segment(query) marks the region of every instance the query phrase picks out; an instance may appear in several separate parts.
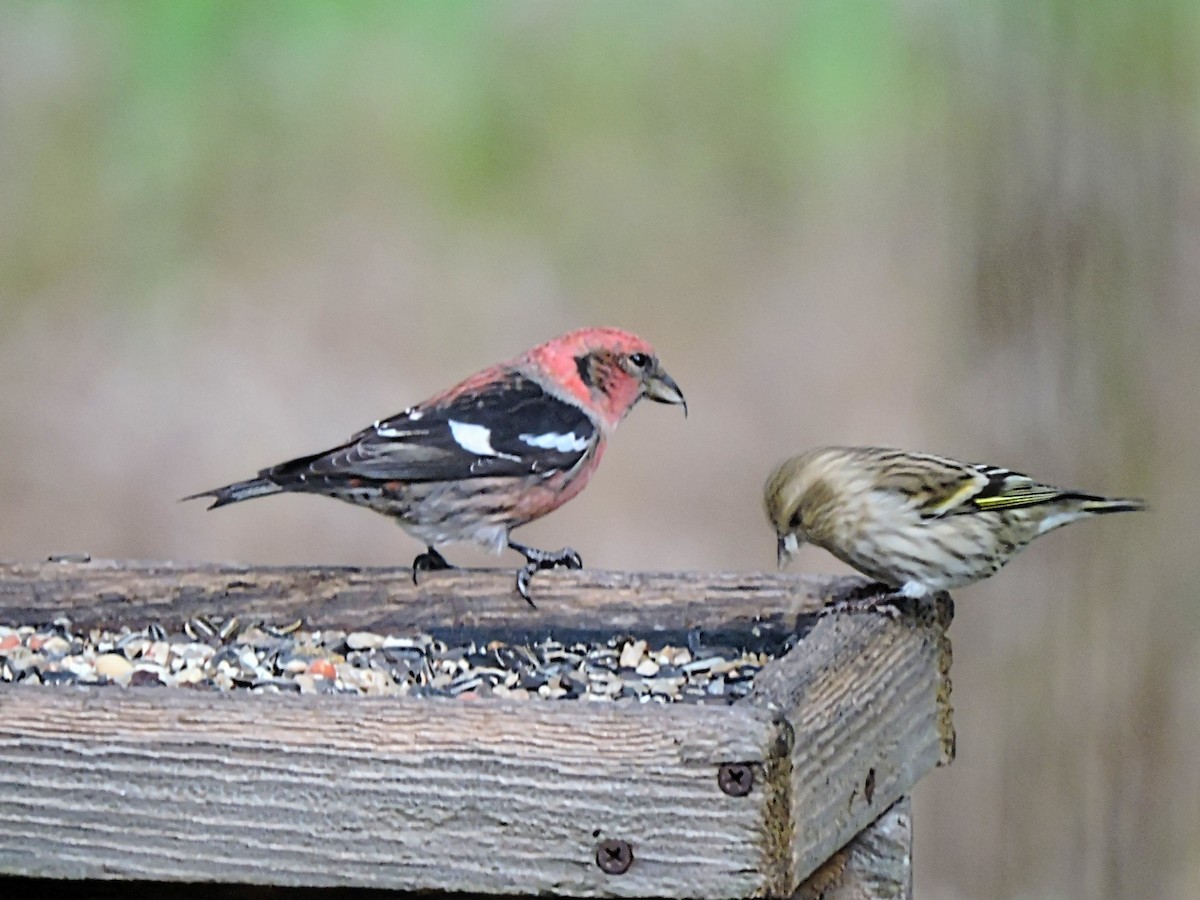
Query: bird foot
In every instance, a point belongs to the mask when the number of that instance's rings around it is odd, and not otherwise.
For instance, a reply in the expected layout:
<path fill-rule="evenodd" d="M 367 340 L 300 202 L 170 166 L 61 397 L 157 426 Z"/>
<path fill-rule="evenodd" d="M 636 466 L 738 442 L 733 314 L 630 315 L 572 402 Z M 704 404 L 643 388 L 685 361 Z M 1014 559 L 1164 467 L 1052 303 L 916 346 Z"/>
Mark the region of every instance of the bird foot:
<path fill-rule="evenodd" d="M 434 547 L 428 546 L 427 551 L 414 558 L 412 565 L 412 578 L 415 586 L 418 582 L 418 573 L 424 571 L 441 571 L 457 568 L 450 564 Z"/>
<path fill-rule="evenodd" d="M 546 551 L 511 542 L 510 548 L 522 554 L 526 560 L 526 564 L 518 571 L 516 579 L 516 589 L 531 607 L 536 608 L 529 593 L 530 578 L 538 571 L 557 568 L 582 569 L 582 560 L 579 554 L 571 548 L 563 548 L 557 551 Z"/>
<path fill-rule="evenodd" d="M 890 586 L 880 582 L 870 582 L 836 590 L 820 612 L 819 617 L 847 613 L 869 613 L 882 614 L 894 621 L 902 615 L 900 604 L 908 605 L 907 600 Z"/>

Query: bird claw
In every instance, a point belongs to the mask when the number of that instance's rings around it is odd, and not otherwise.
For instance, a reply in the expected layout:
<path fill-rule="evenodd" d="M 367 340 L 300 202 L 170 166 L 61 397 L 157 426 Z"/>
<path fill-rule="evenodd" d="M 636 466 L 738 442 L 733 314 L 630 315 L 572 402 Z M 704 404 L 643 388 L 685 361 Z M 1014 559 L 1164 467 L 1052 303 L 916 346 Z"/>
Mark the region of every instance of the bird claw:
<path fill-rule="evenodd" d="M 869 613 L 882 614 L 894 622 L 903 614 L 895 601 L 905 599 L 891 587 L 881 582 L 870 582 L 835 591 L 819 614 L 819 618 L 831 615 L 844 614 Z"/>
<path fill-rule="evenodd" d="M 536 609 L 536 605 L 532 600 L 529 591 L 529 583 L 532 576 L 540 567 L 535 563 L 530 561 L 518 571 L 516 578 L 516 588 L 521 597 L 528 603 L 530 607 Z"/>
<path fill-rule="evenodd" d="M 415 586 L 418 582 L 418 573 L 424 571 L 442 571 L 457 568 L 451 564 L 434 547 L 428 546 L 427 551 L 414 558 L 412 565 L 412 579 Z"/>
<path fill-rule="evenodd" d="M 554 567 L 560 567 L 577 570 L 583 567 L 582 559 L 579 553 L 571 548 L 565 548 L 559 552 L 557 561 L 554 563 Z"/>
<path fill-rule="evenodd" d="M 518 571 L 516 579 L 516 588 L 521 597 L 532 607 L 536 609 L 529 592 L 529 586 L 532 575 L 541 570 L 548 570 L 556 568 L 578 569 L 582 568 L 582 560 L 580 554 L 572 548 L 563 548 L 554 552 L 542 550 L 510 542 L 510 547 L 523 555 L 526 559 L 526 564 Z"/>

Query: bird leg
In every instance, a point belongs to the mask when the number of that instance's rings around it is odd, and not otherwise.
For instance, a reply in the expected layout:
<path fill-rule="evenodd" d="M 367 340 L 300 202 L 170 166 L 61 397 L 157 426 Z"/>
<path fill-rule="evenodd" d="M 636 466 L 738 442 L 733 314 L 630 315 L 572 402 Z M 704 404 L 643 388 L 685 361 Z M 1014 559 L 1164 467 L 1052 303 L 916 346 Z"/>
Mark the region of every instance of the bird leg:
<path fill-rule="evenodd" d="M 428 545 L 426 551 L 414 558 L 412 565 L 412 575 L 414 586 L 418 580 L 418 572 L 425 571 L 438 571 L 456 568 L 445 559 L 434 546 Z"/>
<path fill-rule="evenodd" d="M 582 569 L 582 561 L 580 555 L 572 548 L 563 548 L 555 552 L 541 550 L 517 543 L 510 540 L 508 546 L 525 557 L 527 563 L 517 572 L 516 587 L 518 592 L 532 607 L 536 608 L 529 594 L 529 583 L 533 574 L 540 570 L 546 570 L 561 567 L 571 569 Z"/>

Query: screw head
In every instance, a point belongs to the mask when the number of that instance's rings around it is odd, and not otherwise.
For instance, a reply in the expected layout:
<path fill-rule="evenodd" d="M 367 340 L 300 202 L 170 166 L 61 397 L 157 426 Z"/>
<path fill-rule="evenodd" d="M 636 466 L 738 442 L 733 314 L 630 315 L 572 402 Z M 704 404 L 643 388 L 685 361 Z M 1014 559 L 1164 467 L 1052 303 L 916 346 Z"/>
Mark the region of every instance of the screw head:
<path fill-rule="evenodd" d="M 742 763 L 727 763 L 721 765 L 718 771 L 718 783 L 721 790 L 729 796 L 740 797 L 748 795 L 753 787 L 754 779 L 753 771 L 749 765 Z"/>
<path fill-rule="evenodd" d="M 631 867 L 633 860 L 633 853 L 632 846 L 627 842 L 622 840 L 608 839 L 598 843 L 596 854 L 596 861 L 599 868 L 607 874 L 614 875 L 624 874 Z"/>

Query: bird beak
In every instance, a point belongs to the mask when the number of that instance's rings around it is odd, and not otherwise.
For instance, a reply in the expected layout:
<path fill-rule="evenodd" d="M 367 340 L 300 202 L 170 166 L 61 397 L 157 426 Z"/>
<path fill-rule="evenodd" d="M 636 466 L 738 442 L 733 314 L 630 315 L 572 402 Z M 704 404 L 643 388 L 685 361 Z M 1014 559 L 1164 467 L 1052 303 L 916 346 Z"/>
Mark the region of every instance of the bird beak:
<path fill-rule="evenodd" d="M 789 533 L 784 535 L 779 535 L 777 539 L 777 564 L 780 569 L 784 568 L 798 549 L 799 543 L 797 536 L 793 533 Z"/>
<path fill-rule="evenodd" d="M 645 396 L 654 401 L 662 403 L 682 405 L 685 417 L 687 413 L 687 406 L 685 398 L 675 381 L 661 368 L 656 366 L 653 370 L 647 373 L 643 383 Z"/>

